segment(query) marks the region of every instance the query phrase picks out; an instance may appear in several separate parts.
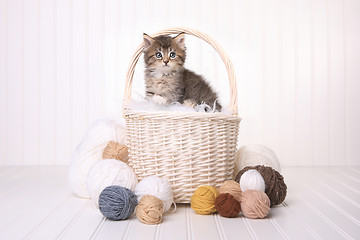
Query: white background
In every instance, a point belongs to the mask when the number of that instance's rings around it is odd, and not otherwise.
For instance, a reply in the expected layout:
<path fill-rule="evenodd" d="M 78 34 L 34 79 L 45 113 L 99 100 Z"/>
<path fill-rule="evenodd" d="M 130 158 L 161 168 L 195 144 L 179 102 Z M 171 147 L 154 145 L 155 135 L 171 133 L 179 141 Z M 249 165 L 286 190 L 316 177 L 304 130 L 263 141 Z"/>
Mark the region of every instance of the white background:
<path fill-rule="evenodd" d="M 90 123 L 104 116 L 120 118 L 125 75 L 131 56 L 142 40 L 142 32 L 150 34 L 167 27 L 177 26 L 192 27 L 209 34 L 220 43 L 233 61 L 237 77 L 239 100 L 239 114 L 242 118 L 239 140 L 239 146 L 254 143 L 263 144 L 275 150 L 283 165 L 360 165 L 360 0 L 270 0 L 172 1 L 58 0 L 0 0 L 0 165 L 67 165 L 70 161 L 72 152 L 81 139 Z M 188 37 L 188 67 L 205 76 L 220 94 L 223 104 L 227 103 L 229 89 L 225 69 L 219 57 L 203 41 Z M 143 84 L 142 77 L 143 65 L 139 63 L 137 67 L 136 80 L 133 90 L 142 94 Z"/>

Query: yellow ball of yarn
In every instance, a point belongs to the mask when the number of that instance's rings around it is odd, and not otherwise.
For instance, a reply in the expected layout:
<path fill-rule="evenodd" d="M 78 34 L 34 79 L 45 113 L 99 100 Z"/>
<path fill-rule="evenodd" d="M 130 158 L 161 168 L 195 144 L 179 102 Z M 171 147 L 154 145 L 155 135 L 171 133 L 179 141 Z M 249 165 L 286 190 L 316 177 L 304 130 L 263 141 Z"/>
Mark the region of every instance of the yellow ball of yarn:
<path fill-rule="evenodd" d="M 202 186 L 200 186 L 194 193 L 191 198 L 191 207 L 197 214 L 206 215 L 216 212 L 215 201 L 216 197 L 218 196 L 218 192 L 216 188 L 212 186 L 206 185 Z"/>

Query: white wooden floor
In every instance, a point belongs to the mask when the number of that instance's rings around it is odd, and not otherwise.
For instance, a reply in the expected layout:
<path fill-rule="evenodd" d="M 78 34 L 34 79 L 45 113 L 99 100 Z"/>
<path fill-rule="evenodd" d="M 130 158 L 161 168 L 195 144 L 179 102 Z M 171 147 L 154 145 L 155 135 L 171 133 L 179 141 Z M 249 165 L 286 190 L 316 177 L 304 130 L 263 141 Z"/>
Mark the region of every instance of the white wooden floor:
<path fill-rule="evenodd" d="M 343 167 L 291 168 L 284 168 L 282 172 L 288 187 L 288 193 L 285 203 L 272 209 L 268 218 L 261 220 L 251 220 L 240 216 L 233 219 L 222 218 L 218 214 L 206 216 L 196 215 L 188 205 L 180 205 L 175 213 L 165 215 L 163 223 L 157 226 L 150 226 L 142 224 L 134 217 L 125 221 L 108 221 L 94 208 L 89 200 L 76 198 L 72 194 L 67 186 L 67 167 L 0 167 L 0 239 L 132 239 L 204 239 L 208 240 L 217 239 L 278 239 L 360 239 L 360 167 L 347 168 Z"/>

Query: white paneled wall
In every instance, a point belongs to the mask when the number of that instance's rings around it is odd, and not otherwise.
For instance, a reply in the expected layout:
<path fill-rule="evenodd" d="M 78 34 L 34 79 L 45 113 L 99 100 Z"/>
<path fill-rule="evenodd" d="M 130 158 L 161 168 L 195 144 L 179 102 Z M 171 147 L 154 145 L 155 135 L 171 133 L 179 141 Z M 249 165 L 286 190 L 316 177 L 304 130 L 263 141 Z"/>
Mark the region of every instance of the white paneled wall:
<path fill-rule="evenodd" d="M 141 42 L 143 31 L 150 34 L 167 27 L 176 26 L 186 26 L 199 29 L 215 38 L 225 49 L 233 61 L 238 81 L 239 112 L 242 119 L 238 145 L 254 143 L 264 144 L 275 150 L 283 165 L 360 165 L 360 159 L 360 0 L 203 0 L 167 1 L 68 0 L 0 0 L 0 165 L 58 165 L 69 164 L 71 153 L 81 139 L 90 123 L 104 116 L 119 118 L 121 114 L 121 101 L 124 90 L 124 78 L 132 53 Z M 224 66 L 211 47 L 192 37 L 187 37 L 188 67 L 202 74 L 209 79 L 220 94 L 223 103 L 227 103 L 229 90 Z M 135 77 L 134 92 L 143 93 L 143 64 L 139 62 Z"/>

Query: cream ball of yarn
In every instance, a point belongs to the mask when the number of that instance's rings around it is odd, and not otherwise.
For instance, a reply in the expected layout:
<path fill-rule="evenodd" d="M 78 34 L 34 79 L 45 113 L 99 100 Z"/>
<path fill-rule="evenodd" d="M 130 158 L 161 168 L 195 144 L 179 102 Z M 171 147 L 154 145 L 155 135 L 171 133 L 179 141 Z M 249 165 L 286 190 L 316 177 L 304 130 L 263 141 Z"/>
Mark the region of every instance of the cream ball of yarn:
<path fill-rule="evenodd" d="M 87 188 L 92 201 L 97 208 L 98 205 L 99 196 L 104 189 L 109 186 L 114 185 L 124 187 L 133 191 L 135 187 L 138 182 L 137 177 L 133 170 L 125 163 L 121 161 L 114 159 L 104 159 L 104 160 L 97 162 L 91 169 L 88 175 L 87 180 Z"/>
<path fill-rule="evenodd" d="M 126 144 L 126 131 L 125 127 L 121 124 L 115 121 L 108 119 L 99 119 L 92 124 L 88 129 L 82 140 L 75 150 L 73 154 L 72 160 L 69 168 L 68 177 L 68 182 L 71 189 L 77 196 L 84 198 L 90 198 L 87 188 L 86 183 L 87 176 L 92 166 L 97 162 L 102 160 L 103 151 L 106 146 L 110 141 L 114 141 L 120 144 Z"/>
<path fill-rule="evenodd" d="M 265 192 L 265 182 L 262 176 L 257 170 L 252 169 L 247 171 L 246 171 L 241 177 L 239 181 L 241 190 L 243 191 L 250 190 L 255 190 Z"/>
<path fill-rule="evenodd" d="M 261 145 L 246 145 L 239 148 L 236 153 L 235 157 L 234 174 L 234 178 L 238 172 L 244 168 L 248 166 L 251 166 L 262 165 L 271 167 L 276 170 L 276 171 L 281 172 L 280 162 L 275 153 L 273 150 L 265 146 Z"/>
<path fill-rule="evenodd" d="M 136 186 L 134 192 L 138 199 L 138 202 L 140 202 L 141 198 L 146 195 L 150 195 L 154 196 L 158 198 L 163 202 L 164 206 L 164 210 L 165 212 L 169 210 L 174 202 L 172 188 L 170 183 L 167 178 L 163 177 L 162 178 L 155 176 L 148 176 L 150 177 L 146 177 L 139 182 Z"/>

